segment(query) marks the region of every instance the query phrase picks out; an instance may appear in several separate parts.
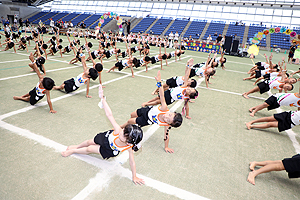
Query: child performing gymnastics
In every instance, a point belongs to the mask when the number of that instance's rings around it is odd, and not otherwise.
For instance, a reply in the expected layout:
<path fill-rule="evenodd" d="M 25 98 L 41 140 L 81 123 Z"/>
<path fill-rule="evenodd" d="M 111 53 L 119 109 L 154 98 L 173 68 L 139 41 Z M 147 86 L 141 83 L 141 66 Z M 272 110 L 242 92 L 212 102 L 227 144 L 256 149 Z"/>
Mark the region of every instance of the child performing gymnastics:
<path fill-rule="evenodd" d="M 191 119 L 191 117 L 189 115 L 189 108 L 188 101 L 191 99 L 195 99 L 198 95 L 198 91 L 195 89 L 187 86 L 188 84 L 188 77 L 190 73 L 191 68 L 188 66 L 192 66 L 193 64 L 193 60 L 192 58 L 188 60 L 187 64 L 186 71 L 184 79 L 184 82 L 182 86 L 169 89 L 165 91 L 164 92 L 165 101 L 167 105 L 169 105 L 178 100 L 184 100 L 185 102 L 184 110 L 186 111 L 186 118 Z M 157 105 L 161 103 L 160 97 L 159 96 L 154 98 L 149 101 L 142 104 L 142 107 L 154 105 Z"/>
<path fill-rule="evenodd" d="M 75 153 L 78 154 L 88 154 L 93 153 L 100 154 L 104 159 L 108 159 L 116 156 L 121 152 L 128 150 L 129 154 L 129 161 L 132 173 L 132 181 L 136 184 L 144 184 L 144 180 L 137 177 L 136 174 L 136 167 L 134 159 L 133 151 L 138 151 L 138 146 L 137 146 L 143 137 L 143 132 L 141 128 L 135 125 L 128 124 L 123 129 L 118 125 L 113 116 L 112 112 L 103 95 L 102 87 L 100 84 L 99 89 L 99 97 L 101 98 L 103 107 L 106 115 L 108 119 L 113 126 L 113 129 L 108 131 L 102 132 L 96 135 L 93 139 L 87 140 L 78 145 L 72 145 L 67 147 L 66 151 L 62 152 L 62 156 L 66 157 L 71 155 Z"/>
<path fill-rule="evenodd" d="M 52 103 L 50 97 L 50 91 L 53 87 L 55 85 L 54 81 L 50 78 L 46 77 L 43 77 L 37 67 L 35 61 L 34 63 L 34 58 L 32 53 L 30 53 L 29 59 L 30 59 L 33 65 L 29 65 L 37 74 L 39 78 L 39 82 L 38 82 L 36 87 L 35 87 L 28 93 L 22 96 L 14 96 L 13 98 L 14 100 L 18 100 L 29 101 L 31 105 L 34 105 L 46 95 L 47 97 L 47 101 L 50 109 L 50 113 L 55 113 L 58 111 L 53 110 Z"/>
<path fill-rule="evenodd" d="M 143 107 L 131 113 L 131 117 L 126 123 L 121 126 L 122 128 L 127 126 L 129 124 L 137 124 L 141 127 L 153 124 L 157 124 L 160 126 L 164 126 L 165 128 L 164 135 L 165 147 L 165 151 L 169 153 L 173 153 L 175 151 L 174 150 L 168 147 L 169 141 L 169 136 L 168 134 L 171 127 L 176 127 L 174 128 L 181 126 L 182 122 L 182 115 L 179 113 L 174 112 L 169 112 L 169 110 L 165 101 L 164 92 L 161 83 L 161 75 L 159 70 L 157 73 L 157 77 L 155 77 L 157 84 L 156 84 L 160 89 L 159 91 L 161 95 L 160 94 L 161 105 L 154 106 L 148 107 Z"/>
<path fill-rule="evenodd" d="M 295 126 L 300 124 L 300 111 L 291 111 L 289 112 L 285 112 L 274 114 L 273 116 L 269 117 L 265 117 L 254 120 L 247 123 L 246 122 L 246 126 L 248 129 L 249 130 L 253 128 L 264 129 L 273 127 L 277 127 L 279 131 L 279 132 L 284 131 L 290 129 Z M 258 122 L 267 122 L 267 123 L 255 125 L 252 124 L 256 123 L 260 123 Z"/>
<path fill-rule="evenodd" d="M 81 86 L 85 84 L 87 85 L 86 93 L 86 97 L 89 98 L 91 98 L 91 96 L 89 96 L 89 87 L 90 79 L 91 77 L 94 81 L 98 77 L 98 73 L 96 69 L 93 68 L 87 69 L 85 58 L 85 56 L 84 54 L 80 54 L 79 56 L 81 59 L 82 64 L 83 68 L 84 71 L 76 77 L 65 81 L 64 82 L 62 85 L 58 86 L 54 86 L 54 88 L 52 89 L 59 90 L 65 89 L 66 93 L 68 93 L 72 92 L 76 90 Z"/>
<path fill-rule="evenodd" d="M 300 154 L 296 154 L 291 158 L 284 158 L 283 160 L 279 160 L 273 161 L 269 160 L 260 162 L 255 162 L 257 161 L 250 162 L 250 170 L 252 170 L 252 172 L 250 172 L 248 176 L 247 181 L 254 185 L 255 185 L 255 177 L 260 174 L 269 172 L 274 171 L 281 171 L 285 170 L 288 174 L 289 179 L 290 178 L 299 178 L 300 176 Z M 256 170 L 255 169 L 256 166 L 262 166 L 260 169 Z"/>

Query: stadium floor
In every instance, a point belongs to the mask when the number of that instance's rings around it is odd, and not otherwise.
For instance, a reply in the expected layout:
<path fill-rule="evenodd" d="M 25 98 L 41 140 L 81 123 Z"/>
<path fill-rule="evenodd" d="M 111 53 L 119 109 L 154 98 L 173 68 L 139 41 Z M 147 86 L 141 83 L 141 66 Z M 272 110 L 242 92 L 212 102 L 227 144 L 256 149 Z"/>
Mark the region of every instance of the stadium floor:
<path fill-rule="evenodd" d="M 74 94 L 65 94 L 59 91 L 51 91 L 51 97 L 55 114 L 50 114 L 45 98 L 35 107 L 26 102 L 13 100 L 12 96 L 20 96 L 30 91 L 36 84 L 38 79 L 28 66 L 28 52 L 19 50 L 16 54 L 9 51 L 0 53 L 0 121 L 0 170 L 0 199 L 149 199 L 265 199 L 299 199 L 300 179 L 289 179 L 285 171 L 262 174 L 257 177 L 255 186 L 247 182 L 250 161 L 277 160 L 300 153 L 299 140 L 300 127 L 293 127 L 293 133 L 281 132 L 274 128 L 266 130 L 246 130 L 245 122 L 252 120 L 248 111 L 250 107 L 261 104 L 269 95 L 252 94 L 257 98 L 244 99 L 240 94 L 251 89 L 253 81 L 243 81 L 242 78 L 247 77 L 246 73 L 252 65 L 250 58 L 243 58 L 227 56 L 226 70 L 218 69 L 215 78 L 211 80 L 211 90 L 206 89 L 204 81 L 200 78 L 199 96 L 194 103 L 189 104 L 191 120 L 185 119 L 181 127 L 170 131 L 170 147 L 176 152 L 169 154 L 164 152 L 163 129 L 156 126 L 149 126 L 144 129 L 143 148 L 135 154 L 135 159 L 138 176 L 145 179 L 145 186 L 136 185 L 132 183 L 127 151 L 110 160 L 102 160 L 99 155 L 75 155 L 65 158 L 60 154 L 68 145 L 77 144 L 92 138 L 98 133 L 112 128 L 103 111 L 98 106 L 99 99 L 97 94 L 99 81 L 91 81 L 90 99 L 85 97 L 85 85 Z M 161 65 L 152 65 L 147 73 L 143 68 L 134 69 L 136 78 L 132 78 L 129 69 L 118 72 L 105 73 L 114 64 L 116 59 L 111 58 L 108 60 L 104 59 L 104 70 L 102 74 L 105 95 L 117 122 L 121 124 L 130 118 L 130 113 L 140 107 L 142 103 L 152 98 L 151 92 L 155 89 L 155 76 Z M 67 62 L 72 58 L 71 54 L 65 54 L 62 58 L 58 54 L 49 57 L 45 65 L 48 76 L 54 79 L 56 85 L 60 85 L 63 81 L 82 73 L 82 65 L 68 65 Z M 207 53 L 186 51 L 179 62 L 172 61 L 161 71 L 163 80 L 176 75 L 183 75 L 186 62 L 189 58 L 194 58 L 195 63 L 206 61 Z M 257 113 L 254 118 L 269 116 L 277 112 L 264 110 Z M 182 102 L 171 104 L 170 108 L 181 112 Z M 274 54 L 274 63 L 287 54 Z M 151 46 L 151 55 L 158 54 L 158 48 Z M 253 62 L 264 61 L 263 56 L 257 55 Z M 288 65 L 288 69 L 295 71 L 299 67 L 295 65 Z M 64 47 L 67 45 L 67 38 L 62 35 Z M 118 43 L 118 47 L 124 50 L 126 45 Z M 294 92 L 299 90 L 299 83 L 297 83 Z M 284 107 L 283 110 L 296 109 Z M 96 46 L 96 40 L 90 40 Z M 297 140 L 290 140 L 294 136 Z"/>

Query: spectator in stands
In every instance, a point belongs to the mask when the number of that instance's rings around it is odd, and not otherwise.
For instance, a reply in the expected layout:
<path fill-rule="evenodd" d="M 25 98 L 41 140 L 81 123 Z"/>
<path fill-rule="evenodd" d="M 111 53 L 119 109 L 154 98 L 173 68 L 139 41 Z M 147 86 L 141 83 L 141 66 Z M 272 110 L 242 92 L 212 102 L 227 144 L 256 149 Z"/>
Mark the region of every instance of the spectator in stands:
<path fill-rule="evenodd" d="M 129 18 L 127 22 L 126 21 L 127 29 L 127 33 L 129 36 L 130 32 L 130 27 L 131 23 Z"/>
<path fill-rule="evenodd" d="M 39 26 L 42 27 L 43 25 L 43 23 L 40 19 L 39 21 Z"/>
<path fill-rule="evenodd" d="M 209 35 L 206 40 L 207 44 L 208 43 L 212 41 L 212 39 L 211 35 Z"/>
<path fill-rule="evenodd" d="M 65 20 L 64 27 L 66 29 L 67 29 L 69 25 L 70 24 L 66 21 Z"/>
<path fill-rule="evenodd" d="M 220 42 L 220 46 L 223 48 L 225 41 L 225 35 L 224 35 L 221 40 Z"/>
<path fill-rule="evenodd" d="M 216 31 L 214 35 L 215 36 L 217 36 L 218 35 Z"/>
<path fill-rule="evenodd" d="M 169 42 L 171 42 L 173 40 L 174 36 L 173 32 L 171 31 L 169 34 Z"/>
<path fill-rule="evenodd" d="M 80 27 L 84 29 L 85 27 L 86 29 L 86 25 L 83 20 L 82 23 L 81 22 Z"/>
<path fill-rule="evenodd" d="M 19 18 L 19 26 L 22 27 L 23 27 L 23 19 L 21 18 Z"/>
<path fill-rule="evenodd" d="M 191 35 L 190 35 L 188 39 L 190 42 L 193 42 L 193 39 Z"/>
<path fill-rule="evenodd" d="M 51 17 L 50 22 L 50 27 L 53 28 L 55 24 L 54 23 L 53 19 Z"/>
<path fill-rule="evenodd" d="M 17 27 L 18 20 L 16 19 L 18 18 L 14 18 L 14 26 Z"/>
<path fill-rule="evenodd" d="M 216 43 L 220 43 L 220 42 L 222 39 L 222 35 L 220 33 L 216 40 Z"/>
<path fill-rule="evenodd" d="M 27 19 L 25 22 L 26 27 L 28 27 L 30 24 L 29 20 Z"/>
<path fill-rule="evenodd" d="M 69 22 L 69 27 L 72 28 L 73 28 L 73 24 L 70 20 Z"/>

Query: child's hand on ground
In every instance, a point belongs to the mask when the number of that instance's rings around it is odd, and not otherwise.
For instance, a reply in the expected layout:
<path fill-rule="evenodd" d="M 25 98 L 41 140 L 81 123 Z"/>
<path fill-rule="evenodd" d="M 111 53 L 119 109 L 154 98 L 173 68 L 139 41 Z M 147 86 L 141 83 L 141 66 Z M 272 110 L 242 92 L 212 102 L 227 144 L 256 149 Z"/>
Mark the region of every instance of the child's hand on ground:
<path fill-rule="evenodd" d="M 174 153 L 174 150 L 170 148 L 166 147 L 165 150 L 167 153 Z"/>
<path fill-rule="evenodd" d="M 88 95 L 85 96 L 88 98 L 92 98 L 92 96 Z"/>
<path fill-rule="evenodd" d="M 53 110 L 48 111 L 51 113 L 57 113 L 57 111 Z"/>
<path fill-rule="evenodd" d="M 132 181 L 136 184 L 142 185 L 146 183 L 145 182 L 144 180 L 137 177 L 134 177 Z"/>

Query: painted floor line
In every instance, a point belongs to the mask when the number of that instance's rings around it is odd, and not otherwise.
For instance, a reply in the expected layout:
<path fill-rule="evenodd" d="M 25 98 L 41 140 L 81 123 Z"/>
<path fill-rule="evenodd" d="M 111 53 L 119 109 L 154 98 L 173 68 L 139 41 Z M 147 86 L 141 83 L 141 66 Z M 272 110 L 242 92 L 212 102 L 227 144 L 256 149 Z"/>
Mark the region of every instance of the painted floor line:
<path fill-rule="evenodd" d="M 22 60 L 16 60 L 8 61 L 4 61 L 0 62 L 0 64 L 5 63 L 17 62 L 24 61 L 28 60 L 29 59 L 24 59 Z"/>
<path fill-rule="evenodd" d="M 225 93 L 237 95 L 242 97 L 243 99 L 242 94 L 243 93 L 238 93 L 229 91 L 216 89 L 212 88 L 209 89 L 205 87 L 201 86 L 199 86 L 199 88 L 211 90 Z M 253 96 L 248 95 L 248 97 L 258 99 L 265 100 L 265 98 Z"/>

